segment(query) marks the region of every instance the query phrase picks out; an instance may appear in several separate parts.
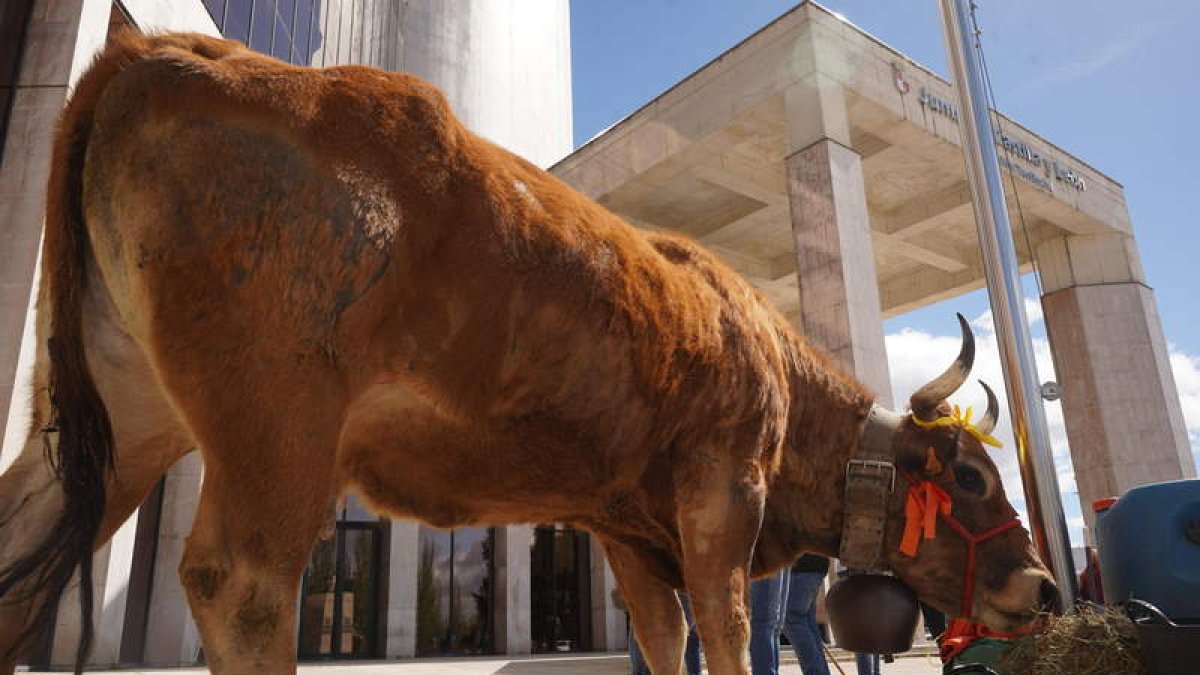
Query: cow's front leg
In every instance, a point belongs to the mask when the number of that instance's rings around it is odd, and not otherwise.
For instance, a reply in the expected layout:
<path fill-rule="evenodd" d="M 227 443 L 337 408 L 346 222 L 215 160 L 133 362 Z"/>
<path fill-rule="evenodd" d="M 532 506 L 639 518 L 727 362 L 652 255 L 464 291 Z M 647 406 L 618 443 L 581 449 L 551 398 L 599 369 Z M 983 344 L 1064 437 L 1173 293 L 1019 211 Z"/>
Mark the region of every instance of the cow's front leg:
<path fill-rule="evenodd" d="M 745 464 L 707 472 L 705 480 L 679 486 L 679 518 L 684 558 L 684 576 L 704 651 L 709 673 L 713 675 L 745 675 L 749 629 L 747 602 L 750 562 L 761 521 L 765 497 L 765 482 L 756 461 Z"/>
<path fill-rule="evenodd" d="M 630 612 L 634 633 L 652 675 L 677 675 L 681 669 L 687 630 L 678 596 L 673 588 L 649 572 L 638 552 L 620 544 L 602 539 L 609 562 L 612 567 L 622 596 Z"/>

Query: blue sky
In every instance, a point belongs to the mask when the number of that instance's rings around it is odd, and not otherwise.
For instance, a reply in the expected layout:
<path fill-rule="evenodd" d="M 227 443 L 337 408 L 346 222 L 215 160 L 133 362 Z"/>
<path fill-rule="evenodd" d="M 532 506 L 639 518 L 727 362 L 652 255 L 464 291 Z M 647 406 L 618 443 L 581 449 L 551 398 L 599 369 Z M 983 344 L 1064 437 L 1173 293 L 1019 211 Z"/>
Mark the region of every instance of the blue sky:
<path fill-rule="evenodd" d="M 1097 0 L 1086 3 L 1063 0 L 980 0 L 979 19 L 999 109 L 1124 185 L 1148 281 L 1155 291 L 1194 449 L 1200 449 L 1200 320 L 1192 292 L 1200 221 L 1190 200 L 1200 196 L 1200 138 L 1192 130 L 1200 99 L 1192 27 L 1200 21 L 1200 4 L 1149 0 L 1138 3 Z M 616 122 L 796 4 L 793 0 L 573 0 L 571 6 L 575 140 L 577 145 Z M 827 0 L 823 4 L 913 59 L 944 75 L 948 74 L 936 0 Z M 931 349 L 956 338 L 955 310 L 975 319 L 981 338 L 980 372 L 999 385 L 999 366 L 991 337 L 986 295 L 979 291 L 887 321 L 889 351 Z M 1073 539 L 1079 536 L 1079 513 L 1058 406 L 1047 407 Z M 921 370 L 892 356 L 893 389 L 902 402 L 924 374 Z M 1053 376 L 1037 305 L 1029 306 L 1041 378 Z M 1015 461 L 1002 461 L 1011 495 L 1016 496 Z M 1036 284 L 1026 277 L 1027 293 L 1036 299 Z"/>

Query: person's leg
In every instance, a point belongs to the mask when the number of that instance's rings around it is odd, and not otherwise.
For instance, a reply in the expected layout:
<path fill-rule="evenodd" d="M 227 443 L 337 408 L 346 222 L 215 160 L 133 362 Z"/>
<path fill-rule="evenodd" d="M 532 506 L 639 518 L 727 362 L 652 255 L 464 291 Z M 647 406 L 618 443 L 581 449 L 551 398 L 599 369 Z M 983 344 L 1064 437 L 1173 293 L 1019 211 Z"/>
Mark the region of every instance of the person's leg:
<path fill-rule="evenodd" d="M 751 629 L 750 650 L 751 670 L 753 675 L 778 675 L 779 655 L 779 638 L 781 611 L 783 603 L 784 578 L 788 571 L 783 569 L 780 573 L 753 581 L 750 587 L 750 597 Z"/>
<path fill-rule="evenodd" d="M 686 593 L 679 592 L 679 597 L 684 613 L 687 626 L 687 641 L 684 656 L 685 667 L 687 675 L 700 675 L 702 671 L 701 660 L 701 646 L 690 602 Z"/>
<path fill-rule="evenodd" d="M 812 572 L 792 573 L 786 606 L 786 614 L 784 629 L 798 658 L 801 670 L 804 675 L 829 675 L 829 671 L 823 650 L 823 643 L 815 618 L 815 605 L 816 597 L 824 578 L 823 574 Z"/>
<path fill-rule="evenodd" d="M 924 602 L 920 602 L 920 608 L 926 631 L 931 639 L 935 639 L 945 632 L 946 626 L 946 617 L 941 611 L 931 606 Z"/>
<path fill-rule="evenodd" d="M 860 653 L 855 653 L 857 675 L 877 675 L 878 672 L 875 666 L 875 655 Z"/>
<path fill-rule="evenodd" d="M 650 673 L 635 637 L 632 628 L 632 623 L 630 623 L 628 629 L 628 647 L 630 662 L 630 675 L 650 675 Z"/>

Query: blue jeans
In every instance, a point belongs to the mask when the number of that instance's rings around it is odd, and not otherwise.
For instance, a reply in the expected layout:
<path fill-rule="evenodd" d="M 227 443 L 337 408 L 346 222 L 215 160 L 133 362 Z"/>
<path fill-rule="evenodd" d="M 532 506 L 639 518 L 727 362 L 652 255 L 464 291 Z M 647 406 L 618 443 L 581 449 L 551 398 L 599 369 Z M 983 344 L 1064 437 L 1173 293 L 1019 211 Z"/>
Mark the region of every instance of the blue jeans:
<path fill-rule="evenodd" d="M 825 575 L 817 572 L 791 572 L 790 576 L 784 630 L 797 656 L 803 675 L 829 675 L 830 673 L 823 651 L 823 641 L 815 619 L 815 606 L 817 594 L 822 585 Z"/>
<path fill-rule="evenodd" d="M 881 675 L 881 657 L 877 654 L 860 654 L 855 654 L 857 671 L 858 675 Z"/>
<path fill-rule="evenodd" d="M 774 575 L 753 581 L 750 587 L 750 621 L 751 627 L 750 650 L 751 670 L 753 675 L 778 675 L 780 655 L 779 638 L 783 628 L 784 613 L 788 597 L 789 571 L 785 569 Z"/>
<path fill-rule="evenodd" d="M 689 600 L 685 593 L 679 593 L 679 598 L 684 614 L 688 633 L 684 656 L 687 675 L 701 675 L 701 661 L 700 644 Z M 631 675 L 651 675 L 632 630 L 632 625 L 630 628 L 628 642 L 631 670 Z"/>

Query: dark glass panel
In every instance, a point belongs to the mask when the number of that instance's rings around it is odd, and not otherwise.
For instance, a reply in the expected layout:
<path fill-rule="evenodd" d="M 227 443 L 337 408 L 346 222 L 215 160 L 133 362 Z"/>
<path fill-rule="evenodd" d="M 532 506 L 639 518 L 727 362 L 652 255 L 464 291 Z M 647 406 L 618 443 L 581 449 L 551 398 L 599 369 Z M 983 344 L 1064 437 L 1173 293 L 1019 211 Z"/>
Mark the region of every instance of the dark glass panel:
<path fill-rule="evenodd" d="M 226 0 L 204 0 L 204 4 L 218 29 L 222 28 L 223 17 Z"/>
<path fill-rule="evenodd" d="M 207 10 L 219 30 L 222 25 L 226 0 L 204 0 L 204 4 Z"/>
<path fill-rule="evenodd" d="M 420 533 L 420 546 L 418 575 L 417 656 L 444 654 L 478 654 L 491 652 L 493 585 L 493 535 L 489 528 L 471 528 L 447 531 L 422 526 Z"/>
<path fill-rule="evenodd" d="M 449 610 L 451 559 L 452 544 L 450 532 L 421 526 L 419 537 L 419 545 L 416 652 L 418 656 L 444 653 L 446 649 L 445 640 L 449 625 Z"/>
<path fill-rule="evenodd" d="M 309 65 L 310 59 L 309 42 L 310 36 L 313 32 L 313 23 L 316 19 L 313 14 L 313 0 L 298 0 L 296 4 L 295 19 L 293 23 L 293 40 L 291 61 L 298 65 Z"/>
<path fill-rule="evenodd" d="M 452 588 L 450 625 L 451 631 L 449 650 L 456 653 L 485 653 L 490 651 L 491 639 L 492 595 L 492 538 L 490 529 L 472 528 L 454 531 L 454 583 Z"/>
<path fill-rule="evenodd" d="M 300 611 L 299 655 L 305 658 L 366 658 L 377 656 L 377 645 L 380 584 L 380 549 L 383 527 L 378 523 L 351 523 L 337 522 L 335 538 L 319 541 L 314 548 L 303 580 Z"/>
<path fill-rule="evenodd" d="M 280 17 L 277 14 L 275 22 L 273 42 L 273 46 L 271 50 L 271 55 L 277 58 L 285 60 L 289 59 L 291 48 L 291 37 L 289 29 L 284 24 Z"/>
<path fill-rule="evenodd" d="M 251 48 L 264 53 L 270 53 L 271 45 L 272 28 L 274 23 L 274 12 L 275 4 L 274 0 L 255 0 L 253 15 L 251 22 L 250 39 L 249 44 Z"/>
<path fill-rule="evenodd" d="M 343 599 L 338 651 L 338 656 L 363 658 L 375 655 L 377 608 L 379 590 L 378 577 L 379 529 L 371 525 L 346 527 L 343 534 L 343 544 L 339 583 L 339 594 Z"/>
<path fill-rule="evenodd" d="M 590 568 L 586 533 L 561 526 L 540 526 L 535 529 L 535 538 L 531 556 L 532 578 L 531 590 L 533 650 L 543 652 L 575 651 L 589 649 L 590 642 Z"/>
<path fill-rule="evenodd" d="M 293 22 L 296 4 L 296 0 L 277 0 L 276 12 L 287 28 L 290 35 L 292 32 Z"/>
<path fill-rule="evenodd" d="M 300 624 L 299 656 L 308 658 L 332 655 L 335 642 L 335 595 L 337 560 L 335 539 L 326 539 L 316 542 L 303 582 Z"/>
<path fill-rule="evenodd" d="M 308 65 L 317 65 L 312 62 L 313 57 L 317 50 L 324 45 L 326 38 L 325 32 L 326 28 L 322 20 L 322 5 L 321 0 L 314 0 L 311 14 L 312 18 L 307 49 L 305 53 Z"/>
<path fill-rule="evenodd" d="M 254 3 L 250 0 L 228 0 L 226 7 L 224 22 L 222 32 L 225 37 L 243 42 L 248 44 L 251 16 L 251 10 Z"/>

